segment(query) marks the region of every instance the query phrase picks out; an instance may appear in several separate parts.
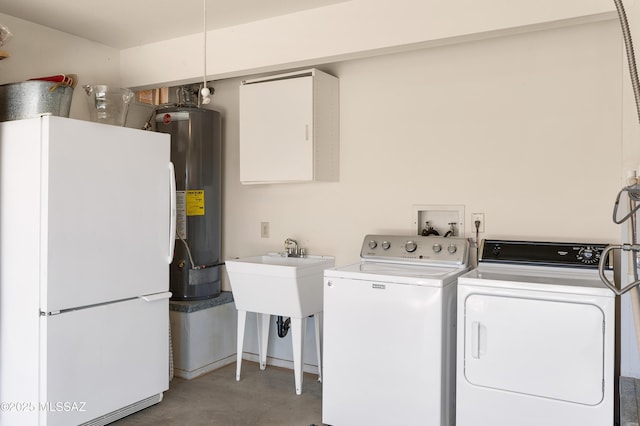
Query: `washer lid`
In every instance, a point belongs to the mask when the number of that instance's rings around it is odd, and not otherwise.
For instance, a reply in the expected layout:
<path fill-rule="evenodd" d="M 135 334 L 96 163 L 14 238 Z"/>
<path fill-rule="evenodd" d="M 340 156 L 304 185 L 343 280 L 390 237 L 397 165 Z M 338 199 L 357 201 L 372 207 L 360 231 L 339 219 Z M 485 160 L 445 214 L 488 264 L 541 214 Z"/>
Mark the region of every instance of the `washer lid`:
<path fill-rule="evenodd" d="M 368 262 L 363 262 L 333 269 L 325 270 L 324 277 L 343 278 L 361 280 L 384 281 L 390 283 L 433 286 L 441 287 L 449 284 L 455 281 L 458 276 L 468 270 L 467 266 L 457 267 L 451 266 L 447 267 L 386 263 L 388 262 Z"/>

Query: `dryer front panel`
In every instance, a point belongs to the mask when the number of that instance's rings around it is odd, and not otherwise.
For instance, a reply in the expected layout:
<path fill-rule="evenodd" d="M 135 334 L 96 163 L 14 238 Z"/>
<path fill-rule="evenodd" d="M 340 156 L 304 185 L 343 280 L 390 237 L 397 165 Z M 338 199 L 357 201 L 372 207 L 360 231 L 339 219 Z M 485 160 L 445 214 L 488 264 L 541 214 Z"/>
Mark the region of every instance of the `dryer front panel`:
<path fill-rule="evenodd" d="M 464 301 L 464 379 L 473 385 L 522 394 L 587 405 L 596 405 L 602 402 L 604 395 L 604 314 L 600 308 L 591 304 L 554 300 L 479 294 L 469 294 Z"/>

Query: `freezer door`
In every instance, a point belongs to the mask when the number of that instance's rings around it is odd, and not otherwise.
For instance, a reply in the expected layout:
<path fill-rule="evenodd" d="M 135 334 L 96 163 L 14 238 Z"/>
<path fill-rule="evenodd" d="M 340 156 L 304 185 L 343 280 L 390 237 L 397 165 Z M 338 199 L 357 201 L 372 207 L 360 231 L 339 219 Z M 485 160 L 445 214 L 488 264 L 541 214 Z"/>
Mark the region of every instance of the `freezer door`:
<path fill-rule="evenodd" d="M 168 291 L 170 247 L 174 240 L 170 232 L 170 190 L 173 170 L 170 166 L 170 135 L 102 124 L 47 116 L 43 120 L 42 153 L 42 240 L 41 311 L 49 312 Z"/>
<path fill-rule="evenodd" d="M 167 390 L 169 379 L 169 322 L 168 303 L 170 292 L 158 295 L 84 309 L 41 318 L 42 340 L 40 415 L 40 424 L 50 426 L 79 424 L 91 420 Z"/>

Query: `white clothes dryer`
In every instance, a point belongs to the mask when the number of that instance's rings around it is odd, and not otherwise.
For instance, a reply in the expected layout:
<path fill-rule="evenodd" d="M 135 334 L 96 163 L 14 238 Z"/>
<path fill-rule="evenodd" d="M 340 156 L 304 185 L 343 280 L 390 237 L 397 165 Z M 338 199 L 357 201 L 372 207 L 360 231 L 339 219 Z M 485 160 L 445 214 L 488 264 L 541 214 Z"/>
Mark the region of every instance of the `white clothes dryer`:
<path fill-rule="evenodd" d="M 597 426 L 612 425 L 614 421 L 614 351 L 615 295 L 600 281 L 597 266 L 605 245 L 487 240 L 483 244 L 479 267 L 461 276 L 458 281 L 457 380 L 457 426 L 563 426 L 568 425 Z"/>
<path fill-rule="evenodd" d="M 468 270 L 468 242 L 465 238 L 442 237 L 367 235 L 362 246 L 360 263 L 324 271 L 324 290 L 323 423 L 335 426 L 350 425 L 416 425 L 453 426 L 455 422 L 455 302 L 457 277 Z"/>

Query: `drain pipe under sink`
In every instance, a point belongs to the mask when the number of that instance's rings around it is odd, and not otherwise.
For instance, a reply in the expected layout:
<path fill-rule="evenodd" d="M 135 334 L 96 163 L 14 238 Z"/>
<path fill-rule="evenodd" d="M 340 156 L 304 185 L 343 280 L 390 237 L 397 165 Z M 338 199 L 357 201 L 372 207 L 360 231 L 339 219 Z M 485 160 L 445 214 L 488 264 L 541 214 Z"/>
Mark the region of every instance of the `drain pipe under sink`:
<path fill-rule="evenodd" d="M 290 327 L 291 319 L 288 317 L 285 321 L 283 317 L 284 316 L 278 316 L 276 321 L 277 327 L 277 331 L 278 335 L 280 338 L 284 338 L 288 333 Z"/>

